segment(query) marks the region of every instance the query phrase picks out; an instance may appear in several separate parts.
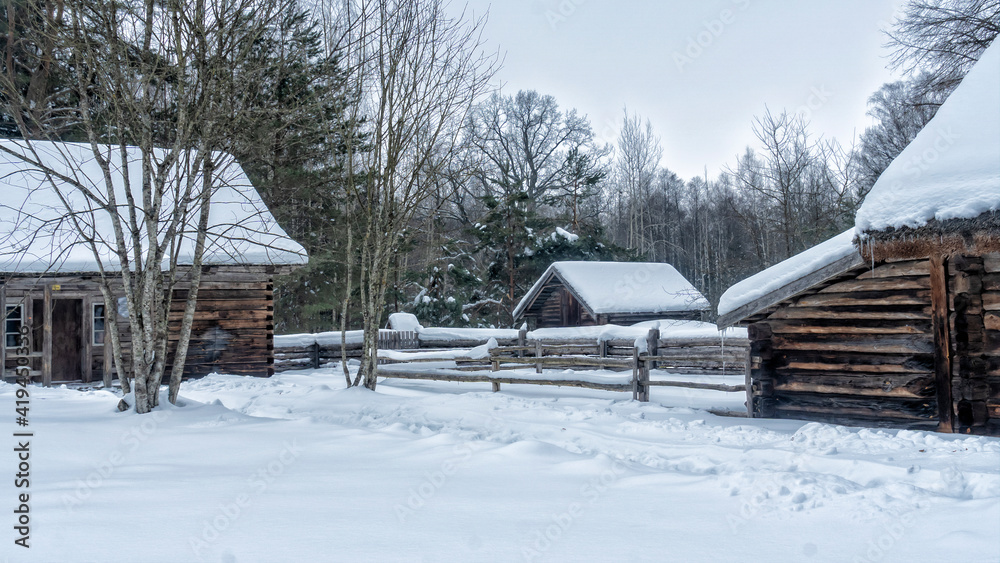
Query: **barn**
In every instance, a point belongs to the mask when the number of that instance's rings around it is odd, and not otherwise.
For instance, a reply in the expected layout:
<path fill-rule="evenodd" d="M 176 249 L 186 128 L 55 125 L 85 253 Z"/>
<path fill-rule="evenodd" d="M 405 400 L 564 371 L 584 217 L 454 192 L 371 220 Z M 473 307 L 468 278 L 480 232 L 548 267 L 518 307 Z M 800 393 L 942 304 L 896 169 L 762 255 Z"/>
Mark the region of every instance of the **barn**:
<path fill-rule="evenodd" d="M 613 324 L 622 325 L 657 319 L 676 319 L 699 320 L 710 309 L 710 305 L 703 295 L 670 264 L 653 263 L 563 261 L 551 264 L 520 301 L 514 311 L 515 322 L 525 320 L 531 328 L 586 326 Z"/>
<path fill-rule="evenodd" d="M 45 384 L 102 382 L 109 387 L 117 370 L 111 359 L 110 316 L 116 314 L 127 357 L 130 339 L 124 296 L 108 308 L 101 292 L 97 255 L 108 270 L 117 269 L 112 245 L 108 243 L 110 219 L 86 208 L 85 202 L 70 202 L 85 227 L 73 226 L 45 176 L 16 157 L 0 151 L 0 310 L 4 311 L 4 346 L 0 347 L 0 362 L 5 377 L 12 377 L 17 362 L 27 363 L 35 380 Z M 187 377 L 218 371 L 259 376 L 273 375 L 273 277 L 306 263 L 305 251 L 279 227 L 235 159 L 221 154 L 214 179 L 209 233 L 204 258 L 197 306 L 185 372 Z M 47 166 L 81 178 L 102 178 L 88 146 L 62 143 L 33 142 L 34 149 Z M 191 259 L 185 260 L 193 245 L 178 247 L 180 282 L 176 285 L 172 301 L 170 335 L 176 341 L 187 293 L 190 289 Z M 124 200 L 125 174 L 111 178 L 120 202 Z M 17 348 L 22 330 L 31 335 L 29 349 Z M 142 178 L 129 178 L 131 188 L 137 200 Z M 14 151 L 25 145 L 16 141 L 0 141 Z M 90 183 L 97 192 L 106 192 L 102 179 Z M 121 158 L 120 149 L 105 147 L 112 158 Z M 89 243 L 95 238 L 102 242 L 96 255 Z M 139 158 L 139 152 L 128 150 L 126 159 Z"/>
<path fill-rule="evenodd" d="M 882 174 L 856 214 L 854 228 L 731 287 L 719 304 L 719 326 L 747 325 L 751 344 L 748 372 L 748 408 L 752 416 L 802 419 L 847 424 L 1000 435 L 1000 110 L 1000 45 L 992 45 L 930 122 Z"/>

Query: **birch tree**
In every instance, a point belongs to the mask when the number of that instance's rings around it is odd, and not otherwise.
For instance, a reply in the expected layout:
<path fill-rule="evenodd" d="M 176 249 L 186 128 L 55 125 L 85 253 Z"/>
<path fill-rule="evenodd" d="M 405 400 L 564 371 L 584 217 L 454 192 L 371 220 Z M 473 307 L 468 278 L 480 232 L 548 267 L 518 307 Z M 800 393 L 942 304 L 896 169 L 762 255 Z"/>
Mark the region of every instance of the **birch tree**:
<path fill-rule="evenodd" d="M 97 263 L 106 310 L 118 311 L 117 292 L 124 294 L 131 334 L 131 361 L 125 361 L 116 315 L 109 315 L 109 336 L 120 375 L 130 370 L 133 382 L 121 377 L 124 392 L 134 391 L 136 412 L 146 413 L 158 404 L 158 390 L 165 376 L 169 378 L 169 401 L 177 399 L 190 337 L 206 246 L 212 197 L 232 162 L 222 153 L 234 131 L 248 124 L 263 69 L 254 58 L 254 47 L 284 10 L 284 2 L 258 0 L 66 0 L 52 25 L 42 26 L 34 43 L 49 45 L 64 55 L 72 74 L 68 85 L 76 104 L 41 113 L 10 72 L 1 78 L 7 115 L 13 119 L 25 140 L 14 148 L 7 144 L 1 150 L 43 175 L 65 211 L 65 221 L 89 247 Z M 85 142 L 78 145 L 44 144 L 39 141 L 59 139 L 38 116 L 71 114 Z M 173 289 L 185 277 L 190 284 L 176 346 L 171 347 L 168 332 Z M 95 229 L 98 224 L 110 224 L 110 233 Z M 96 168 L 100 173 L 88 175 L 78 171 Z M 41 152 L 58 150 L 56 159 Z"/>
<path fill-rule="evenodd" d="M 360 253 L 360 296 L 364 333 L 361 366 L 354 382 L 374 391 L 377 381 L 378 336 L 394 257 L 402 241 L 402 235 L 419 208 L 438 186 L 437 177 L 450 167 L 462 126 L 477 99 L 486 92 L 497 68 L 497 57 L 484 54 L 481 33 L 486 18 L 471 19 L 464 13 L 454 17 L 448 13 L 446 3 L 440 0 L 351 0 L 330 7 L 336 10 L 336 44 L 345 48 L 348 73 L 357 90 L 359 121 L 364 115 L 367 150 L 349 157 L 347 189 L 358 209 L 361 231 L 356 240 Z"/>
<path fill-rule="evenodd" d="M 626 111 L 623 117 L 622 128 L 618 140 L 618 149 L 614 166 L 615 180 L 614 188 L 622 199 L 625 207 L 627 246 L 638 250 L 641 255 L 649 255 L 653 249 L 649 229 L 653 220 L 648 205 L 651 198 L 653 185 L 663 152 L 660 143 L 660 138 L 654 134 L 652 123 L 647 119 L 644 125 L 641 118 L 636 114 L 629 115 Z"/>

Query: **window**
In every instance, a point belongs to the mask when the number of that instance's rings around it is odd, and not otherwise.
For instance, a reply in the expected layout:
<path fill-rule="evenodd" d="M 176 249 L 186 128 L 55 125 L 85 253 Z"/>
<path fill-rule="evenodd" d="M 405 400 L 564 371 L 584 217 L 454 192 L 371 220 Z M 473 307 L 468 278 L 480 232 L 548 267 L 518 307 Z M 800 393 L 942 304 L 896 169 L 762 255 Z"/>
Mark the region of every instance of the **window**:
<path fill-rule="evenodd" d="M 106 319 L 105 314 L 105 305 L 95 303 L 93 306 L 93 345 L 103 345 L 105 341 L 105 323 Z"/>
<path fill-rule="evenodd" d="M 23 321 L 23 311 L 21 305 L 12 306 L 8 305 L 6 308 L 6 314 L 4 318 L 5 340 L 5 347 L 12 348 L 18 347 L 20 340 L 20 331 Z"/>

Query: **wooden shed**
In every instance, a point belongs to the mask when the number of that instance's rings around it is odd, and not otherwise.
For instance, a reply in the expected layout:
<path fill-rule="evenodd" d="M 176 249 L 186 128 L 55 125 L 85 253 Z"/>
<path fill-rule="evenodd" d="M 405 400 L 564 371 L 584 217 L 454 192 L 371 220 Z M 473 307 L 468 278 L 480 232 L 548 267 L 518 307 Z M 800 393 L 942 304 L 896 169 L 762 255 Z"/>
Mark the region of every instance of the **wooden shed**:
<path fill-rule="evenodd" d="M 659 319 L 677 319 L 700 320 L 711 304 L 670 264 L 656 263 L 594 262 L 566 261 L 553 263 L 520 301 L 514 312 L 515 321 L 526 320 L 531 328 L 586 326 L 610 324 L 626 324 Z"/>
<path fill-rule="evenodd" d="M 884 172 L 857 213 L 855 228 L 735 285 L 722 296 L 718 326 L 747 325 L 752 347 L 748 364 L 748 406 L 751 416 L 803 419 L 848 424 L 1000 435 L 1000 138 L 1000 46 L 994 44 L 919 135 Z"/>
<path fill-rule="evenodd" d="M 110 387 L 114 373 L 110 337 L 105 338 L 110 315 L 117 315 L 127 358 L 130 338 L 123 296 L 108 308 L 100 290 L 100 278 L 93 251 L 80 241 L 81 235 L 60 222 L 61 205 L 45 205 L 50 197 L 45 181 L 14 156 L 0 155 L 0 303 L 4 316 L 4 346 L 0 347 L 0 362 L 5 377 L 12 377 L 16 363 L 27 361 L 34 379 L 44 384 L 102 381 Z M 305 251 L 281 230 L 235 160 L 227 158 L 213 192 L 209 243 L 206 250 L 192 335 L 184 376 L 201 375 L 216 371 L 257 376 L 273 375 L 273 277 L 305 263 Z M 172 305 L 170 336 L 176 339 L 190 282 L 191 266 L 182 266 Z M 67 153 L 67 148 L 36 142 L 38 152 L 56 159 Z M 22 327 L 30 334 L 30 350 L 17 348 Z M 121 188 L 121 178 L 114 178 L 116 188 Z M 95 221 L 95 229 L 101 232 L 100 220 Z M 81 176 L 93 171 L 79 170 Z"/>

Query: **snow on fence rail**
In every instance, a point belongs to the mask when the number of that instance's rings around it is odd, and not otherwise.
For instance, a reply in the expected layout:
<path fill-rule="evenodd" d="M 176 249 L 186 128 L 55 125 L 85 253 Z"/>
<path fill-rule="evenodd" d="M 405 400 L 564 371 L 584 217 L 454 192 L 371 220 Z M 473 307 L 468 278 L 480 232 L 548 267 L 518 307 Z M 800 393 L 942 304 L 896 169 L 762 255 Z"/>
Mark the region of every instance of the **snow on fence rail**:
<path fill-rule="evenodd" d="M 421 328 L 416 331 L 383 330 L 380 334 L 380 377 L 475 382 L 490 382 L 496 391 L 503 384 L 526 384 L 568 386 L 615 391 L 632 391 L 635 400 L 649 400 L 649 387 L 668 386 L 729 392 L 745 392 L 747 386 L 699 381 L 699 376 L 744 375 L 749 345 L 745 333 L 729 331 L 724 338 L 710 324 L 687 321 L 625 327 L 609 326 L 535 330 Z M 342 336 L 340 332 L 275 337 L 276 370 L 312 368 L 341 359 L 341 342 L 346 341 L 345 351 L 348 358 L 361 356 L 362 331 L 350 331 Z M 653 369 L 694 377 L 680 381 L 670 378 L 649 378 Z M 584 373 L 589 370 L 632 373 L 630 378 L 617 373 Z M 566 369 L 575 370 L 569 373 L 557 372 Z"/>
<path fill-rule="evenodd" d="M 502 383 L 567 386 L 616 391 L 632 391 L 634 400 L 649 401 L 649 387 L 666 386 L 729 392 L 745 392 L 747 386 L 693 381 L 651 380 L 650 374 L 653 369 L 661 369 L 676 374 L 701 376 L 705 375 L 744 374 L 749 344 L 747 338 L 732 338 L 714 343 L 702 338 L 661 338 L 659 329 L 648 329 L 645 337 L 633 340 L 619 339 L 602 340 L 596 343 L 583 343 L 578 339 L 536 339 L 531 342 L 524 330 L 520 331 L 516 345 L 490 347 L 488 357 L 463 357 L 450 353 L 437 356 L 422 352 L 416 357 L 392 354 L 398 363 L 379 367 L 379 376 L 391 378 L 476 382 L 491 382 L 494 391 L 498 391 Z M 546 367 L 550 370 L 587 368 L 632 371 L 631 378 L 625 381 L 619 376 L 576 374 L 572 375 L 545 373 Z M 453 362 L 454 366 L 420 366 L 421 362 Z M 506 370 L 523 370 L 520 375 L 499 375 Z M 525 368 L 534 368 L 535 375 L 522 373 Z"/>
<path fill-rule="evenodd" d="M 363 344 L 363 331 L 348 331 L 342 336 L 341 331 L 312 334 L 284 335 L 274 337 L 275 353 L 275 371 L 283 371 L 293 369 L 318 368 L 323 364 L 341 360 L 344 355 L 349 358 L 360 358 Z M 402 350 L 419 348 L 420 344 L 416 331 L 380 330 L 378 344 L 379 350 Z"/>

